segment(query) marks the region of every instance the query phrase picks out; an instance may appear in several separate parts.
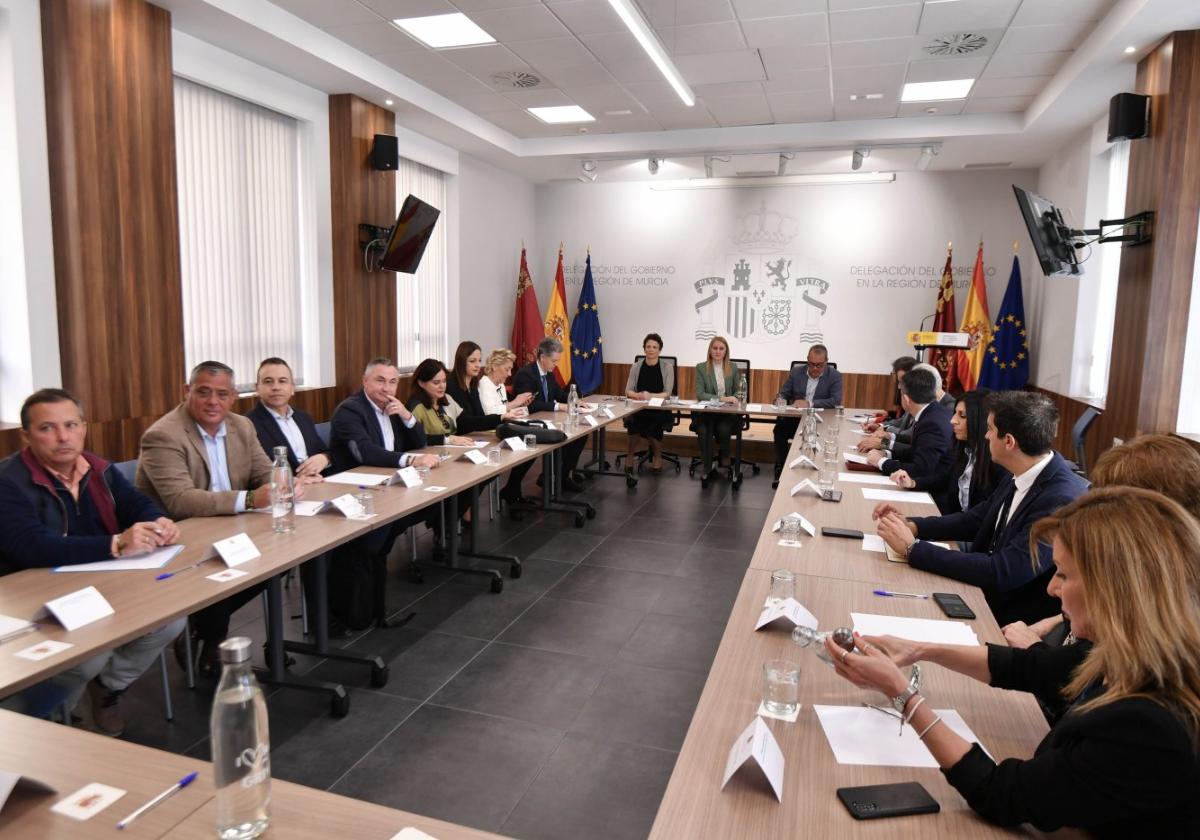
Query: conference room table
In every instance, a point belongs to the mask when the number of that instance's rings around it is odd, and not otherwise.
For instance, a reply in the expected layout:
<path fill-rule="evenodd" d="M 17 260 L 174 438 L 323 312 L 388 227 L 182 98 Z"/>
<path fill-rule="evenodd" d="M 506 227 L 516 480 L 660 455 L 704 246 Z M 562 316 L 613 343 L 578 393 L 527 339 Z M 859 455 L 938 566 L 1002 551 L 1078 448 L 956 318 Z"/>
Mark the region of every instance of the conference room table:
<path fill-rule="evenodd" d="M 137 840 L 153 838 L 211 838 L 215 836 L 216 808 L 212 763 L 171 753 L 5 711 L 0 711 L 0 771 L 20 774 L 53 789 L 49 794 L 21 785 L 14 790 L 0 812 L 0 837 L 46 840 L 127 837 Z M 366 840 L 387 840 L 405 828 L 415 828 L 441 840 L 484 840 L 498 835 L 338 795 L 273 778 L 271 782 L 270 827 L 264 838 L 305 840 L 338 836 Z M 51 806 L 95 781 L 127 792 L 112 805 L 82 822 L 50 810 Z M 195 781 L 119 831 L 115 823 L 194 770 L 199 773 Z"/>
<path fill-rule="evenodd" d="M 974 814 L 937 768 L 839 764 L 813 705 L 859 707 L 872 714 L 862 703 L 887 706 L 880 693 L 861 690 L 839 676 L 811 650 L 791 641 L 792 624 L 779 620 L 758 631 L 754 629 L 771 588 L 771 570 L 782 567 L 795 572 L 795 596 L 818 620 L 822 631 L 852 625 L 851 613 L 930 619 L 945 618 L 932 599 L 877 596 L 875 588 L 894 588 L 925 596 L 935 591 L 959 593 L 979 617 L 968 623 L 981 643 L 1005 643 L 980 589 L 887 560 L 883 554 L 862 551 L 861 541 L 820 536 L 821 525 L 855 528 L 872 534 L 871 511 L 877 502 L 864 498 L 860 484 L 839 480 L 834 485 L 843 492 L 842 502 L 823 501 L 807 491 L 792 497 L 792 486 L 815 471 L 786 468 L 728 621 L 650 836 L 655 839 L 754 837 L 900 837 L 945 838 L 1006 836 L 1037 833 L 1028 827 L 1015 832 L 995 827 Z M 922 664 L 922 693 L 936 710 L 956 709 L 994 759 L 1030 757 L 1048 729 L 1034 697 L 1028 694 L 997 690 L 936 665 Z M 763 663 L 770 659 L 788 659 L 800 665 L 799 714 L 795 723 L 763 717 L 786 761 L 780 802 L 754 768 L 742 768 L 721 790 L 726 763 L 737 738 L 755 718 L 763 693 Z M 835 795 L 838 788 L 906 781 L 918 781 L 942 807 L 939 814 L 879 820 L 856 821 Z M 800 535 L 801 548 L 782 547 L 771 527 L 781 516 L 797 510 L 817 528 L 818 536 Z M 855 423 L 845 422 L 839 436 L 842 450 L 853 449 Z M 933 515 L 937 509 L 901 503 L 899 508 Z M 799 453 L 799 435 L 790 458 Z"/>

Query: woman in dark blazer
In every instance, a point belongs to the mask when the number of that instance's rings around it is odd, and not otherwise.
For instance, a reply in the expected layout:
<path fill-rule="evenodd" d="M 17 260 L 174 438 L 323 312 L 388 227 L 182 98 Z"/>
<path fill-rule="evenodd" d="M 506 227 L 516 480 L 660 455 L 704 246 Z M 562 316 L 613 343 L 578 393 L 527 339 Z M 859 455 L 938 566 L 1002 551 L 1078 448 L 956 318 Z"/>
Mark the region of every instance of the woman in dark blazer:
<path fill-rule="evenodd" d="M 528 401 L 528 394 L 523 401 L 514 401 L 513 410 L 503 413 L 487 413 L 482 405 L 480 393 L 480 377 L 484 369 L 480 345 L 470 341 L 462 341 L 456 350 L 453 368 L 449 374 L 446 393 L 461 409 L 457 419 L 457 428 L 460 433 L 467 434 L 477 431 L 489 431 L 494 429 L 503 421 L 523 416 L 528 413 L 515 410 Z"/>
<path fill-rule="evenodd" d="M 696 398 L 701 401 L 736 404 L 737 369 L 730 359 L 729 344 L 723 337 L 717 336 L 710 340 L 706 356 L 706 361 L 696 366 Z M 694 414 L 690 429 L 698 435 L 702 466 L 701 476 L 706 481 L 717 472 L 713 462 L 713 450 L 715 441 L 719 462 L 726 462 L 730 454 L 730 441 L 737 423 L 741 421 L 740 415 L 728 415 Z"/>
<path fill-rule="evenodd" d="M 991 393 L 989 389 L 977 389 L 963 394 L 956 403 L 951 421 L 955 444 L 955 457 L 951 465 L 930 475 L 914 478 L 904 470 L 898 470 L 890 476 L 893 482 L 902 487 L 930 493 L 942 514 L 956 513 L 970 508 L 988 498 L 1008 472 L 992 462 L 989 443 L 986 439 L 987 411 L 985 399 Z"/>
<path fill-rule="evenodd" d="M 626 387 L 626 398 L 644 401 L 654 398 L 667 398 L 674 393 L 675 375 L 673 363 L 661 358 L 662 340 L 658 334 L 650 333 L 643 340 L 644 359 L 636 361 L 631 368 Z M 634 471 L 635 438 L 642 437 L 646 442 L 651 454 L 650 471 L 662 472 L 662 441 L 665 431 L 673 426 L 674 418 L 670 411 L 644 409 L 626 418 L 624 423 L 627 434 L 626 473 L 631 475 Z"/>
<path fill-rule="evenodd" d="M 1061 647 L 954 646 L 913 642 L 892 637 L 858 637 L 852 653 L 827 643 L 838 673 L 858 686 L 882 691 L 921 738 L 951 783 L 980 816 L 1006 827 L 1029 823 L 1043 832 L 1071 826 L 1101 837 L 1200 837 L 1200 812 L 1195 807 L 1195 794 L 1200 788 L 1200 525 L 1182 506 L 1157 492 L 1127 487 L 1095 489 L 1033 526 L 1031 540 L 1052 543 L 1056 570 L 1047 590 L 1060 600 L 1076 636 L 1092 644 Z M 979 745 L 968 742 L 941 721 L 934 710 L 938 699 L 912 692 L 900 668 L 922 659 L 1001 688 L 1031 692 L 1063 713 L 1029 760 L 1007 759 L 997 764 Z"/>

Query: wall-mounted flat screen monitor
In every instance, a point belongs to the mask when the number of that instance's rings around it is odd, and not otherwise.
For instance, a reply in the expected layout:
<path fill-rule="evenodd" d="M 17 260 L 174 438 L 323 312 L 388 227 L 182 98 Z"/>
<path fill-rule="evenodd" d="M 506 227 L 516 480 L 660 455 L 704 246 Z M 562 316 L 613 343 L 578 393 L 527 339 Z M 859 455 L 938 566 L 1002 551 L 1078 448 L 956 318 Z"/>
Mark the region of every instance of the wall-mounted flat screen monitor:
<path fill-rule="evenodd" d="M 1080 275 L 1077 253 L 1069 236 L 1069 228 L 1064 222 L 1061 212 L 1049 201 L 1031 192 L 1013 185 L 1016 198 L 1043 272 L 1046 276 L 1067 275 Z"/>
<path fill-rule="evenodd" d="M 409 194 L 404 202 L 388 241 L 380 266 L 385 270 L 412 274 L 416 272 L 440 214 L 439 210 Z"/>

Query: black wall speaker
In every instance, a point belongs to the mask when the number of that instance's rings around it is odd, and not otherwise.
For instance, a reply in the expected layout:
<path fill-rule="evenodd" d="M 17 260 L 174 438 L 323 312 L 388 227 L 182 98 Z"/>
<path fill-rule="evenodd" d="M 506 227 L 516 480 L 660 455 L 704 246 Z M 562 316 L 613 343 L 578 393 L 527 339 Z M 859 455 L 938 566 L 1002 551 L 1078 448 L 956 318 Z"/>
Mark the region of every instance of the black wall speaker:
<path fill-rule="evenodd" d="M 371 167 L 376 170 L 396 170 L 398 166 L 398 141 L 396 136 L 380 134 L 375 134 L 371 152 Z"/>
<path fill-rule="evenodd" d="M 1121 93 L 1112 97 L 1110 101 L 1108 133 L 1108 141 L 1139 139 L 1148 136 L 1150 125 L 1150 96 L 1131 93 Z"/>

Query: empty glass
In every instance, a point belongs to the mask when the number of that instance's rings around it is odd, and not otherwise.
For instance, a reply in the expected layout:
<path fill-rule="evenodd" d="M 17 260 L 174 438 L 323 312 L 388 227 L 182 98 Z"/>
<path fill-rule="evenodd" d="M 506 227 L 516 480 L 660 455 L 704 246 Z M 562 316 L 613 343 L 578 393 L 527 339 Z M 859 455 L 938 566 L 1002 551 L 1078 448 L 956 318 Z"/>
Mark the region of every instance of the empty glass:
<path fill-rule="evenodd" d="M 774 715 L 790 716 L 796 713 L 799 707 L 799 686 L 800 670 L 797 664 L 789 660 L 774 659 L 765 661 L 763 668 L 763 705 L 766 711 Z"/>
<path fill-rule="evenodd" d="M 800 538 L 801 528 L 799 520 L 792 517 L 783 517 L 780 528 L 780 539 L 785 542 L 798 543 Z"/>
<path fill-rule="evenodd" d="M 782 410 L 786 408 L 787 402 L 785 398 L 781 395 L 777 395 L 774 401 L 774 405 L 777 409 Z"/>
<path fill-rule="evenodd" d="M 360 507 L 361 513 L 369 516 L 374 514 L 374 498 L 372 492 L 365 487 L 360 486 L 357 493 L 355 494 L 355 498 L 358 502 Z"/>
<path fill-rule="evenodd" d="M 423 466 L 416 467 L 418 475 L 422 483 L 424 483 L 428 480 L 430 472 L 430 468 Z"/>
<path fill-rule="evenodd" d="M 833 459 L 827 456 L 821 460 L 818 472 L 818 488 L 824 496 L 834 489 L 834 480 L 838 465 L 836 459 L 836 455 Z"/>
<path fill-rule="evenodd" d="M 524 441 L 527 448 L 531 450 L 536 448 L 537 442 L 536 435 L 532 434 L 528 434 L 524 436 Z"/>
<path fill-rule="evenodd" d="M 489 465 L 500 465 L 502 458 L 502 452 L 499 446 L 490 448 L 487 452 L 487 460 Z"/>
<path fill-rule="evenodd" d="M 773 606 L 795 596 L 795 573 L 785 569 L 777 569 L 772 572 L 771 581 L 771 586 L 767 601 L 768 605 Z"/>

